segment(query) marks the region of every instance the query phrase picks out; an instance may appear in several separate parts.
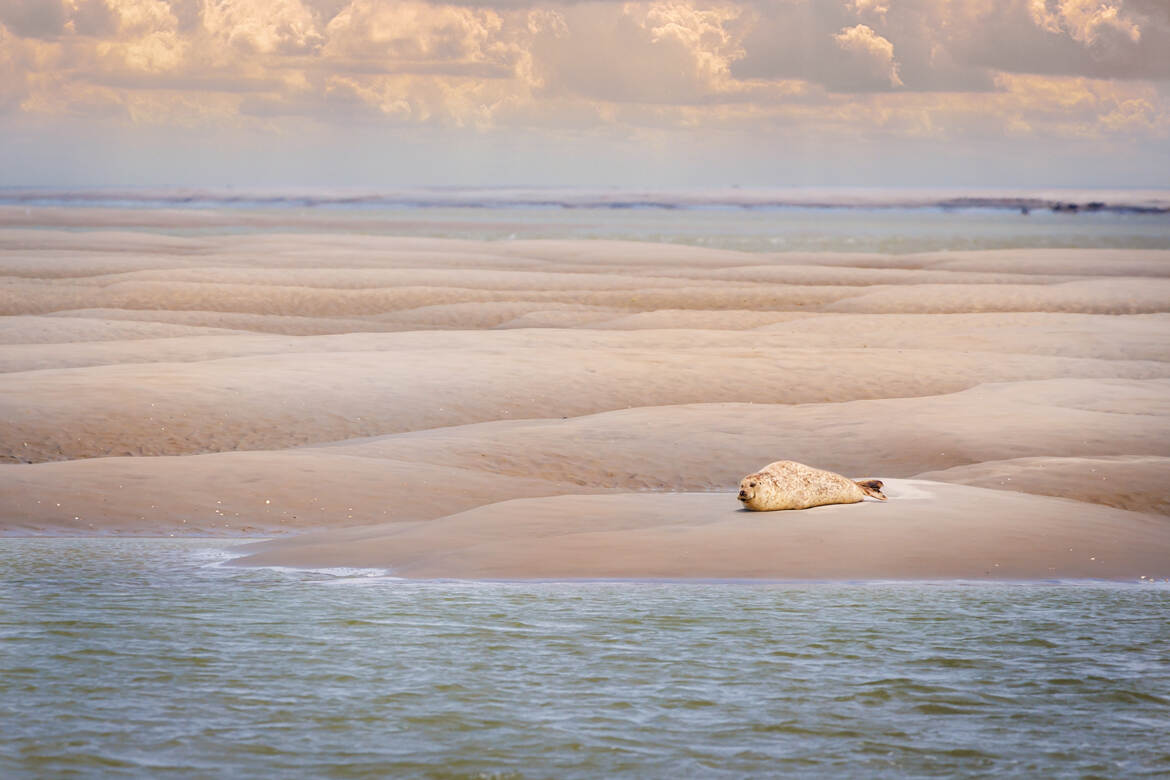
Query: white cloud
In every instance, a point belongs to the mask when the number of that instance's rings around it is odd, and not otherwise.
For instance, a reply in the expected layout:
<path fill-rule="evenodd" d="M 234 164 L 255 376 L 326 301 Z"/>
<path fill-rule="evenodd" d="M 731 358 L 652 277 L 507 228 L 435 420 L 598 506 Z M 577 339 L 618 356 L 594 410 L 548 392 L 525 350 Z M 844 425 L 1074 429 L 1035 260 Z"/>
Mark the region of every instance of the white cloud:
<path fill-rule="evenodd" d="M 325 41 L 318 30 L 313 14 L 298 0 L 207 0 L 202 19 L 204 28 L 213 39 L 223 44 L 265 54 L 276 52 L 287 54 L 311 53 Z"/>
<path fill-rule="evenodd" d="M 1031 0 L 1029 8 L 1033 21 L 1041 28 L 1054 33 L 1066 32 L 1075 40 L 1088 45 L 1096 44 L 1104 35 L 1119 34 L 1136 43 L 1141 39 L 1141 30 L 1133 20 L 1125 16 L 1117 3 L 1094 0 Z"/>
<path fill-rule="evenodd" d="M 95 122 L 131 121 L 144 125 L 214 125 L 272 132 L 311 125 L 344 129 L 350 125 L 556 132 L 667 133 L 759 133 L 762 138 L 777 127 L 806 129 L 808 133 L 909 138 L 1014 134 L 1165 138 L 1170 90 L 1149 86 L 1170 80 L 1170 23 L 1163 0 L 655 0 L 532 3 L 513 0 L 442 3 L 400 0 L 0 0 L 0 110 L 12 115 L 92 117 Z"/>
<path fill-rule="evenodd" d="M 852 27 L 844 28 L 832 37 L 839 47 L 867 67 L 872 68 L 874 73 L 887 80 L 890 85 L 895 87 L 904 85 L 898 73 L 898 65 L 894 58 L 894 48 L 891 42 L 879 35 L 871 28 L 863 24 L 859 24 Z"/>
<path fill-rule="evenodd" d="M 889 12 L 889 4 L 888 0 L 850 0 L 849 4 L 857 15 L 862 16 L 874 16 L 884 21 L 887 13 Z"/>

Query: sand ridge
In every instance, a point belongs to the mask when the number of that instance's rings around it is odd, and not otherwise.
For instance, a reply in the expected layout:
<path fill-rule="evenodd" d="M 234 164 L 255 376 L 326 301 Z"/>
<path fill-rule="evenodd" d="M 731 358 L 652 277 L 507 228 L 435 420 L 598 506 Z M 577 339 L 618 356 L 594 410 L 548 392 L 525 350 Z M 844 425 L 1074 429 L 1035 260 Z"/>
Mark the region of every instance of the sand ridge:
<path fill-rule="evenodd" d="M 1170 251 L 1016 250 L 899 255 L 807 253 L 763 254 L 617 241 L 475 241 L 332 234 L 161 235 L 144 232 L 0 229 L 0 529 L 0 533 L 274 533 L 288 538 L 254 561 L 392 566 L 412 576 L 1026 577 L 1125 576 L 1148 567 L 1170 533 L 1162 483 L 1170 457 Z M 737 517 L 733 489 L 740 476 L 781 458 L 849 474 L 893 480 L 901 493 L 876 526 L 868 503 L 855 515 Z M 1102 551 L 1110 569 L 1065 556 L 1048 542 L 1065 536 Z M 172 227 L 195 217 L 158 214 L 150 217 Z M 831 533 L 816 524 L 828 517 L 846 524 Z"/>
<path fill-rule="evenodd" d="M 1009 579 L 1130 578 L 1162 574 L 1170 557 L 1170 539 L 1160 518 L 1058 499 L 922 481 L 890 480 L 886 489 L 890 501 L 828 506 L 798 511 L 762 513 L 737 509 L 733 494 L 623 494 L 521 499 L 483 506 L 427 523 L 396 524 L 359 530 L 352 536 L 318 533 L 285 542 L 254 545 L 246 564 L 384 566 L 397 576 L 457 578 L 538 578 L 871 579 Z"/>

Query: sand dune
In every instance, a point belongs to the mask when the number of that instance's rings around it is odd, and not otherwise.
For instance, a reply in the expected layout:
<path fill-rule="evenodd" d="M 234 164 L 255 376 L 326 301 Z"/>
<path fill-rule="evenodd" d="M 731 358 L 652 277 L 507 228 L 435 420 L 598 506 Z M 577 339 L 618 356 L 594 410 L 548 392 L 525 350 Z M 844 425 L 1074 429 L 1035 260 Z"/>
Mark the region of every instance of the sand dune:
<path fill-rule="evenodd" d="M 865 286 L 921 284 L 1050 284 L 1075 280 L 1076 275 L 1026 274 L 1004 272 L 955 271 L 937 268 L 873 268 L 849 266 L 806 265 L 784 264 L 782 255 L 773 264 L 714 269 L 689 269 L 673 272 L 679 276 L 741 282 L 784 284 Z"/>
<path fill-rule="evenodd" d="M 9 278 L 0 285 L 0 314 L 36 314 L 73 309 L 101 308 L 194 310 L 290 316 L 345 316 L 382 314 L 426 306 L 474 302 L 533 301 L 621 308 L 633 313 L 666 309 L 853 312 L 858 313 L 954 313 L 987 311 L 1076 312 L 1095 314 L 1138 314 L 1170 311 L 1170 280 L 1133 278 L 1087 279 L 1050 284 L 919 284 L 903 286 L 876 285 L 748 284 L 741 282 L 685 286 L 662 280 L 615 289 L 502 288 L 498 286 L 444 286 L 441 282 L 387 287 L 345 287 L 360 281 L 344 277 L 332 281 L 330 286 L 265 285 L 223 282 L 125 280 L 97 286 L 90 281 Z"/>
<path fill-rule="evenodd" d="M 1051 285 L 916 285 L 912 287 L 885 287 L 829 303 L 822 308 L 827 311 L 883 313 L 1012 311 L 1036 312 L 1040 311 L 1109 314 L 1134 314 L 1167 311 L 1167 302 L 1170 298 L 1170 280 L 1143 278 L 1112 278 L 1108 279 L 1070 281 Z"/>
<path fill-rule="evenodd" d="M 888 484 L 889 501 L 821 507 L 797 512 L 748 512 L 737 508 L 733 494 L 626 494 L 517 500 L 483 506 L 431 522 L 382 525 L 339 534 L 317 533 L 303 538 L 258 545 L 244 564 L 267 565 L 385 567 L 398 576 L 476 578 L 586 578 L 945 579 L 1136 578 L 1170 573 L 1170 537 L 1161 518 L 1064 500 L 931 482 L 895 480 Z"/>
<path fill-rule="evenodd" d="M 332 268 L 268 268 L 201 267 L 173 270 L 150 270 L 86 277 L 85 283 L 101 286 L 138 281 L 245 285 L 267 287 L 299 287 L 341 289 L 416 287 L 440 287 L 446 289 L 502 290 L 519 293 L 523 291 L 628 290 L 632 288 L 677 288 L 695 284 L 690 279 L 659 276 L 606 273 L 568 273 L 553 271 L 463 268 L 353 268 L 341 270 Z"/>
<path fill-rule="evenodd" d="M 67 344 L 71 350 L 76 343 L 100 341 L 124 341 L 181 337 L 185 336 L 239 334 L 239 330 L 220 327 L 208 327 L 96 316 L 92 317 L 56 318 L 29 316 L 8 316 L 0 319 L 0 344 L 12 345 L 12 351 L 5 358 L 33 349 L 32 345 Z"/>
<path fill-rule="evenodd" d="M 1055 380 L 982 386 L 951 395 L 802 405 L 714 404 L 638 408 L 572 419 L 488 423 L 336 443 L 327 449 L 350 454 L 482 469 L 508 475 L 533 474 L 557 481 L 619 489 L 716 490 L 737 484 L 739 477 L 772 460 L 783 458 L 815 463 L 842 473 L 866 473 L 879 469 L 886 475 L 907 477 L 929 470 L 1050 453 L 1073 457 L 1102 454 L 1170 455 L 1170 383 L 1111 380 Z"/>
<path fill-rule="evenodd" d="M 153 322 L 182 325 L 197 329 L 227 330 L 300 336 L 363 332 L 397 331 L 405 329 L 390 323 L 383 323 L 373 317 L 304 317 L 226 312 L 198 311 L 104 309 L 57 310 L 44 318 L 62 318 L 103 319 L 134 322 Z"/>
<path fill-rule="evenodd" d="M 384 351 L 342 351 L 278 354 L 181 362 L 136 362 L 8 373 L 0 391 L 0 458 L 25 462 L 114 455 L 169 455 L 239 449 L 274 449 L 326 441 L 502 419 L 572 417 L 608 410 L 712 401 L 796 404 L 947 393 L 990 382 L 1066 377 L 1170 378 L 1169 365 L 1151 361 L 1116 361 L 1024 355 L 917 350 L 914 355 L 879 349 L 838 350 L 828 365 L 820 351 L 808 349 L 689 348 L 685 330 L 656 347 L 605 349 L 546 344 L 541 331 L 457 334 L 483 337 L 470 347 L 435 343 Z"/>
<path fill-rule="evenodd" d="M 844 473 L 911 476 L 1066 497 L 1146 511 L 1160 511 L 1159 464 L 1170 452 L 1170 382 L 1074 379 L 982 386 L 951 395 L 803 405 L 729 404 L 675 405 L 631 409 L 567 419 L 498 421 L 330 443 L 286 451 L 231 452 L 193 456 L 96 458 L 0 469 L 0 490 L 10 523 L 29 531 L 74 525 L 74 516 L 103 529 L 137 533 L 147 529 L 219 531 L 223 522 L 273 529 L 363 524 L 389 519 L 428 520 L 470 505 L 524 496 L 593 491 L 721 491 L 735 485 L 739 477 L 776 458 L 798 459 Z M 1060 464 L 1058 469 L 1025 479 L 1033 461 Z M 118 485 L 116 502 L 108 502 L 112 485 Z M 1101 485 L 1097 473 L 1112 478 L 1112 485 Z M 240 512 L 222 519 L 216 511 Z M 457 483 L 458 491 L 438 486 Z"/>
<path fill-rule="evenodd" d="M 1126 316 L 1020 312 L 989 313 L 852 315 L 821 316 L 798 321 L 792 320 L 761 326 L 760 330 L 783 332 L 809 346 L 828 348 L 853 347 L 878 347 L 900 349 L 950 349 L 964 352 L 977 351 L 1082 357 L 1166 361 L 1170 358 L 1170 341 L 1163 337 L 1170 329 L 1170 315 L 1160 314 Z"/>
<path fill-rule="evenodd" d="M 920 256 L 930 260 L 929 268 L 953 271 L 976 271 L 986 273 L 1008 273 L 1017 275 L 1036 274 L 1070 274 L 1090 276 L 1170 277 L 1170 252 L 1162 250 L 1095 249 L 1091 250 L 1039 249 L 1010 249 L 979 252 L 932 253 Z"/>
<path fill-rule="evenodd" d="M 0 533 L 279 533 L 287 539 L 254 561 L 387 566 L 410 576 L 688 577 L 1127 577 L 1148 573 L 1170 538 L 1163 481 L 1170 454 L 1170 251 L 1018 250 L 900 255 L 804 253 L 762 254 L 616 241 L 461 241 L 334 234 L 157 235 L 148 233 L 0 229 L 0 368 Z M 783 457 L 854 475 L 891 479 L 900 500 L 787 515 L 747 516 L 726 495 L 742 474 Z M 171 227 L 197 226 L 199 217 L 161 212 L 149 217 Z"/>
<path fill-rule="evenodd" d="M 872 253 L 786 253 L 779 256 L 781 261 L 796 264 L 874 268 L 926 269 L 986 273 L 1005 273 L 1020 276 L 1039 274 L 1055 275 L 1157 277 L 1170 277 L 1170 250 L 1112 249 L 1055 249 L 1027 248 L 966 251 L 927 252 L 905 255 L 887 255 Z"/>
<path fill-rule="evenodd" d="M 109 458 L 53 463 L 0 470 L 0 502 L 5 508 L 5 529 L 34 533 L 57 529 L 85 533 L 172 534 L 281 533 L 309 528 L 363 525 L 377 522 L 427 520 L 484 504 L 521 496 L 545 496 L 582 491 L 579 486 L 533 477 L 512 477 L 482 470 L 363 457 L 317 449 L 273 452 L 224 453 L 191 457 Z M 458 491 L 444 488 L 458 483 Z"/>
<path fill-rule="evenodd" d="M 1135 511 L 1170 515 L 1170 494 L 1164 489 L 1170 471 L 1170 458 L 1152 455 L 1101 455 L 1096 457 L 1032 457 L 998 461 L 994 460 L 919 474 L 919 478 L 939 481 L 1068 498 Z"/>
<path fill-rule="evenodd" d="M 285 337 L 278 334 L 242 333 L 247 327 L 235 329 L 132 320 L 70 322 L 61 317 L 14 317 L 0 320 L 0 338 L 10 343 L 0 355 L 0 371 L 8 372 L 132 363 L 189 362 L 248 356 L 323 353 L 394 353 L 424 348 L 479 355 L 494 345 L 523 354 L 575 351 L 638 354 L 656 350 L 667 354 L 650 365 L 662 367 L 673 360 L 670 355 L 691 351 L 705 359 L 735 356 L 742 359 L 769 358 L 815 350 L 914 350 L 901 360 L 918 361 L 918 352 L 952 352 L 966 360 L 996 361 L 995 355 L 979 357 L 974 352 L 1118 361 L 1118 370 L 1141 370 L 1120 363 L 1166 362 L 1170 345 L 1162 335 L 1170 325 L 1170 314 L 1144 315 L 1123 318 L 1097 315 L 990 314 L 972 315 L 780 315 L 746 334 L 728 332 L 753 323 L 741 316 L 723 317 L 718 312 L 704 312 L 709 327 L 695 333 L 699 318 L 672 311 L 616 318 L 612 311 L 586 307 L 543 308 L 548 304 L 503 303 L 499 304 L 465 304 L 438 313 L 433 306 L 375 319 L 347 320 L 311 318 L 370 331 Z M 381 326 L 415 324 L 410 330 L 453 330 L 446 325 L 478 320 L 484 330 L 503 325 L 515 329 L 515 320 L 536 308 L 545 316 L 555 312 L 594 320 L 578 326 L 592 330 L 640 332 L 574 333 L 546 329 L 515 334 L 378 332 Z M 851 367 L 826 361 L 821 368 L 828 372 L 852 371 Z M 672 315 L 680 321 L 674 328 L 643 327 L 666 323 Z M 75 341 L 59 338 L 58 333 L 89 336 Z M 104 318 L 115 318 L 117 313 L 99 309 Z M 1159 367 L 1145 366 L 1150 375 L 1158 375 Z M 1050 370 L 1061 376 L 1058 360 Z M 1018 337 L 1022 328 L 1028 331 L 1027 340 Z M 756 381 L 745 373 L 744 384 Z M 126 332 L 122 339 L 110 333 Z"/>

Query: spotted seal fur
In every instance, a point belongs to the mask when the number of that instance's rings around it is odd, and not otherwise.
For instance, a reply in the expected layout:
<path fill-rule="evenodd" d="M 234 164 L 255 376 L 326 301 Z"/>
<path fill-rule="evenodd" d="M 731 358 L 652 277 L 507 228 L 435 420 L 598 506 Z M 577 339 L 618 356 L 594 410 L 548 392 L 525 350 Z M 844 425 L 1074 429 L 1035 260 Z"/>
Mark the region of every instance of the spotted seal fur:
<path fill-rule="evenodd" d="M 744 477 L 740 483 L 738 498 L 747 510 L 766 511 L 809 508 L 822 505 L 860 502 L 868 496 L 883 501 L 887 498 L 881 491 L 883 484 L 880 480 L 855 481 L 838 474 L 791 461 L 778 461 L 770 464 L 760 471 Z"/>

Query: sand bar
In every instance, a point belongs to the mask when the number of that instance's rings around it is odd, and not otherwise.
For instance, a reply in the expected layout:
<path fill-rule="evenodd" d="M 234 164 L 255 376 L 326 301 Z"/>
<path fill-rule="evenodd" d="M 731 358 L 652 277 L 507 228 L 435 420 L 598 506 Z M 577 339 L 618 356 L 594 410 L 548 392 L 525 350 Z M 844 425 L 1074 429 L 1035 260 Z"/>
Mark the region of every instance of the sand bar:
<path fill-rule="evenodd" d="M 1162 518 L 1064 500 L 914 480 L 891 480 L 886 487 L 889 500 L 785 512 L 750 512 L 740 509 L 733 494 L 628 494 L 516 500 L 485 506 L 429 522 L 385 525 L 339 535 L 318 533 L 298 540 L 258 545 L 244 564 L 385 567 L 398 576 L 454 578 L 673 578 L 817 580 L 822 579 L 994 579 L 1135 578 L 1170 575 L 1170 539 Z"/>
<path fill-rule="evenodd" d="M 1170 535 L 1164 491 L 1170 451 L 1170 252 L 1153 250 L 1000 250 L 891 255 L 852 253 L 754 253 L 618 241 L 475 241 L 331 234 L 169 235 L 113 231 L 0 230 L 0 534 L 276 534 L 282 538 L 252 562 L 381 566 L 422 577 L 1050 577 L 1140 577 Z M 786 515 L 745 516 L 728 495 L 740 476 L 780 457 L 892 482 L 899 500 Z"/>

